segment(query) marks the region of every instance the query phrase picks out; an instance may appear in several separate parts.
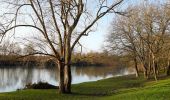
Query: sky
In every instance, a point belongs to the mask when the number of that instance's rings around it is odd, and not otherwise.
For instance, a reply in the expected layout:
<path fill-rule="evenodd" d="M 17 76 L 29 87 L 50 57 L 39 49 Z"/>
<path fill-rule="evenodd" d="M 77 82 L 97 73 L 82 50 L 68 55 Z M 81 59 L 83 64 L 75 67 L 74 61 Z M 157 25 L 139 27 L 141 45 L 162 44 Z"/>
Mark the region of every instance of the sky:
<path fill-rule="evenodd" d="M 114 15 L 116 14 L 108 14 L 105 16 L 100 20 L 99 20 L 98 24 L 97 29 L 96 31 L 89 34 L 89 36 L 83 37 L 82 38 L 80 41 L 83 45 L 83 52 L 102 52 L 103 49 L 104 51 L 104 44 L 106 43 L 106 39 L 107 35 L 111 31 L 110 26 L 110 25 L 112 21 L 115 16 Z M 127 5 L 130 5 L 138 2 L 140 0 L 125 0 L 121 6 L 120 7 L 126 8 Z"/>
<path fill-rule="evenodd" d="M 98 23 L 97 30 L 95 32 L 91 32 L 88 36 L 82 37 L 83 38 L 79 41 L 82 43 L 83 47 L 83 52 L 92 52 L 90 51 L 96 52 L 100 52 L 102 48 L 102 47 L 104 44 L 105 39 L 106 37 L 106 33 L 107 35 L 109 31 L 108 31 L 110 24 L 111 19 L 112 21 L 112 17 L 110 16 L 105 16 L 105 18 L 104 18 L 99 22 Z"/>
<path fill-rule="evenodd" d="M 81 38 L 80 42 L 83 46 L 83 52 L 92 52 L 90 51 L 96 52 L 100 52 L 104 49 L 104 45 L 107 34 L 110 34 L 108 33 L 112 30 L 109 28 L 112 21 L 115 16 L 114 15 L 116 14 L 108 14 L 101 19 L 99 21 L 97 24 L 97 29 L 93 32 L 89 33 L 89 35 L 87 36 L 85 36 Z M 125 0 L 122 4 L 118 9 L 120 8 L 122 9 L 126 9 L 127 6 L 130 5 L 136 4 L 144 0 Z M 25 29 L 18 31 L 18 32 L 20 36 L 22 34 L 24 38 L 25 35 L 29 35 L 27 36 L 31 35 L 28 33 L 31 32 L 30 29 Z M 154 2 L 159 0 L 148 0 L 152 2 Z M 27 34 L 23 34 L 24 32 L 28 32 Z M 108 0 L 108 2 L 110 2 L 113 0 Z M 165 0 L 160 0 L 163 1 L 167 1 Z"/>
<path fill-rule="evenodd" d="M 89 34 L 89 36 L 85 37 L 84 36 L 81 40 L 81 44 L 82 43 L 84 47 L 83 46 L 83 51 L 86 52 L 92 52 L 90 51 L 97 52 L 102 52 L 102 51 L 104 48 L 104 44 L 106 43 L 106 39 L 107 35 L 111 31 L 110 27 L 112 26 L 110 25 L 113 20 L 115 16 L 114 15 L 116 14 L 108 14 L 108 15 L 104 17 L 98 22 L 98 26 L 96 31 Z M 121 6 L 119 7 L 127 9 L 125 8 L 129 6 L 129 5 L 133 5 L 138 4 L 142 1 L 144 1 L 142 0 L 125 0 Z M 148 0 L 150 2 L 164 2 L 167 0 Z M 145 1 L 147 1 L 147 0 L 143 0 Z"/>

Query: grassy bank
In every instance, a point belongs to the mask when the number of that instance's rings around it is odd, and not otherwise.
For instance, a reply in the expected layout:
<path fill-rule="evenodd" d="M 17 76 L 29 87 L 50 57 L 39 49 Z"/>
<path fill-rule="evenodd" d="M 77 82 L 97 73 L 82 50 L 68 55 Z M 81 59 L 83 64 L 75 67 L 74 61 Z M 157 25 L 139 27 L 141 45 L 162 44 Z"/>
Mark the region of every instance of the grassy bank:
<path fill-rule="evenodd" d="M 164 78 L 160 80 L 157 82 L 150 80 L 149 81 L 142 78 L 138 78 L 138 79 L 133 76 L 122 76 L 124 77 L 111 78 L 98 81 L 94 82 L 80 83 L 82 84 L 73 85 L 73 94 L 65 94 L 63 95 L 59 94 L 57 90 L 56 89 L 44 90 L 20 90 L 15 92 L 5 93 L 1 93 L 0 96 L 0 100 L 170 100 L 170 78 Z"/>

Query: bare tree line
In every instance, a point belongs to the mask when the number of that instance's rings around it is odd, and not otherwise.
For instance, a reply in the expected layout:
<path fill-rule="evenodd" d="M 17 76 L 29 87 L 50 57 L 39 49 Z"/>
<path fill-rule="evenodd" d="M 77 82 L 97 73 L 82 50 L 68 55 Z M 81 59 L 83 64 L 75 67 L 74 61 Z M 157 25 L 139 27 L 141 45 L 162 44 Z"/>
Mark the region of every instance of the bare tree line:
<path fill-rule="evenodd" d="M 122 16 L 120 16 L 112 22 L 111 26 L 112 28 L 111 33 L 108 37 L 108 45 L 109 49 L 116 51 L 120 50 L 121 51 L 125 54 L 131 55 L 131 59 L 133 59 L 136 71 L 136 76 L 138 77 L 139 75 L 138 70 L 140 65 L 141 66 L 142 66 L 144 77 L 147 78 L 151 77 L 153 75 L 156 81 L 160 71 L 161 72 L 166 70 L 166 74 L 169 75 L 170 69 L 169 59 L 170 41 L 169 42 L 170 36 L 170 12 L 169 5 L 144 4 L 146 5 L 136 6 L 132 6 L 128 8 L 128 14 L 126 17 Z"/>

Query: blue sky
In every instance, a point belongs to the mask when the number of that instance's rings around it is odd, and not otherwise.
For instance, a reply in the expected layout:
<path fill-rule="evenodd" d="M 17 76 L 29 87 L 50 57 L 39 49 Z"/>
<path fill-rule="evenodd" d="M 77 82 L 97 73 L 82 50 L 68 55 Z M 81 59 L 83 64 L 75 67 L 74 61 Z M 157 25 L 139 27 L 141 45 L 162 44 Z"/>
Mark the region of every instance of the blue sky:
<path fill-rule="evenodd" d="M 89 36 L 83 37 L 81 40 L 82 45 L 83 43 L 84 49 L 83 47 L 83 52 L 91 52 L 89 51 L 97 52 L 101 52 L 103 48 L 104 42 L 105 44 L 106 35 L 110 33 L 108 32 L 112 29 L 108 28 L 110 27 L 110 23 L 111 23 L 114 17 L 114 14 L 108 14 L 108 15 L 104 17 L 98 22 L 98 26 L 96 31 L 89 34 Z M 125 0 L 121 6 L 120 7 L 124 9 L 125 7 L 125 10 L 127 6 L 131 5 L 138 4 L 142 1 L 148 1 L 146 0 Z M 160 2 L 162 3 L 167 1 L 165 0 L 147 0 L 150 2 L 154 2 L 156 3 Z M 112 0 L 108 0 L 110 1 Z"/>
<path fill-rule="evenodd" d="M 114 17 L 114 14 L 108 14 L 102 18 L 98 23 L 98 26 L 96 31 L 89 34 L 89 36 L 83 37 L 82 38 L 80 42 L 83 44 L 84 48 L 83 47 L 83 52 L 91 52 L 89 51 L 97 52 L 101 52 L 103 50 L 103 46 L 105 42 L 106 36 L 109 32 L 110 30 L 109 28 L 110 24 L 112 21 Z M 123 2 L 122 6 L 119 7 L 126 7 L 126 6 L 137 2 L 140 0 L 125 0 L 125 2 Z M 110 1 L 112 0 L 108 0 Z"/>
<path fill-rule="evenodd" d="M 91 32 L 88 36 L 82 37 L 81 41 L 80 41 L 83 45 L 83 50 L 84 52 L 95 51 L 99 52 L 100 51 L 103 44 L 104 44 L 104 40 L 106 36 L 106 35 L 109 31 L 108 30 L 110 23 L 110 22 L 112 19 L 112 17 L 110 16 L 105 16 L 104 18 L 99 21 L 101 22 L 98 22 L 98 26 L 96 31 L 95 32 Z"/>

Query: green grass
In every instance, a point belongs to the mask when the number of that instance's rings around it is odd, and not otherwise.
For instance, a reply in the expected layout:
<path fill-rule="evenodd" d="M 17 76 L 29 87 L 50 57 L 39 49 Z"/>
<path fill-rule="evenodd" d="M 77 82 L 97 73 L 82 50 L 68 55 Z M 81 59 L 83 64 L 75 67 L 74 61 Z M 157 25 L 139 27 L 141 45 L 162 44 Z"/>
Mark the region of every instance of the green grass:
<path fill-rule="evenodd" d="M 1 93 L 0 96 L 0 100 L 170 100 L 170 78 L 165 78 L 160 80 L 156 82 L 151 80 L 149 81 L 146 80 L 142 78 L 136 78 L 133 76 L 122 76 L 124 77 L 111 78 L 98 81 L 94 82 L 89 82 L 73 85 L 72 88 L 73 93 L 71 94 L 60 94 L 59 95 L 58 90 L 53 89 L 47 90 L 20 90 L 15 92 L 5 93 Z"/>

